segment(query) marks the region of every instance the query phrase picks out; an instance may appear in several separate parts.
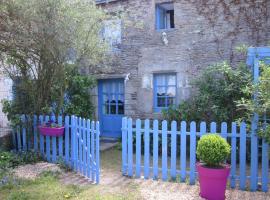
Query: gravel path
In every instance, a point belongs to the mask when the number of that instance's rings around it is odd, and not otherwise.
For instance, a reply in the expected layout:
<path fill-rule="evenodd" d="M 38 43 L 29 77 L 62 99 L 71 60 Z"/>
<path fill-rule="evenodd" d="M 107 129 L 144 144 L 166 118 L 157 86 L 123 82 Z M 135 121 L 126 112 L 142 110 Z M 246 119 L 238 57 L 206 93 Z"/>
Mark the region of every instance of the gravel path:
<path fill-rule="evenodd" d="M 203 200 L 199 195 L 199 188 L 198 184 L 193 186 L 191 186 L 185 183 L 165 182 L 161 181 L 162 180 L 154 181 L 151 179 L 146 180 L 142 178 L 140 179 L 133 179 L 126 177 L 122 176 L 120 171 L 108 170 L 103 168 L 101 171 L 100 185 L 96 187 L 102 187 L 104 192 L 109 193 L 126 193 L 130 191 L 134 190 L 139 193 L 140 199 L 151 200 Z M 70 172 L 63 172 L 56 164 L 52 164 L 44 162 L 41 162 L 33 165 L 28 164 L 28 165 L 21 166 L 14 170 L 15 175 L 21 178 L 35 179 L 40 173 L 50 170 L 62 172 L 62 174 L 59 180 L 65 184 L 71 184 L 84 186 L 92 183 L 83 177 L 77 174 Z M 236 190 L 228 189 L 226 192 L 226 200 L 238 200 L 242 199 L 247 200 L 270 200 L 270 192 L 266 193 L 260 192 L 253 192 Z"/>

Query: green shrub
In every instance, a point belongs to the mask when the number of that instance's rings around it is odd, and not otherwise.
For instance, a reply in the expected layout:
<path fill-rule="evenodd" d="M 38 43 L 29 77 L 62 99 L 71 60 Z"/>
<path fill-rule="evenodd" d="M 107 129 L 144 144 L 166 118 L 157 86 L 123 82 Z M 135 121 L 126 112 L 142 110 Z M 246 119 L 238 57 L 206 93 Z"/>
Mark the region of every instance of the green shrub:
<path fill-rule="evenodd" d="M 218 135 L 214 134 L 210 134 L 204 136 L 199 140 L 197 148 L 197 152 L 196 152 L 198 157 L 206 166 L 213 167 L 219 167 L 228 157 L 229 156 L 231 147 L 230 146 L 225 139 Z"/>

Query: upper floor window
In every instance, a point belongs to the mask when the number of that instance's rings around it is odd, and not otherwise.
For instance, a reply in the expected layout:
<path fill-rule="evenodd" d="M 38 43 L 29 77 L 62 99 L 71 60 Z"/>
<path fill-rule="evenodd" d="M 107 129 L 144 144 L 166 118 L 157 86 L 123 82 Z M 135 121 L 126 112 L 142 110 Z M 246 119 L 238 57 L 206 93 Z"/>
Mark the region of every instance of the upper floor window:
<path fill-rule="evenodd" d="M 156 112 L 158 112 L 165 108 L 167 108 L 170 106 L 175 105 L 176 101 L 176 74 L 155 74 L 154 77 L 154 108 Z"/>
<path fill-rule="evenodd" d="M 113 20 L 108 20 L 104 22 L 104 25 L 102 33 L 103 39 L 107 42 L 109 46 L 112 50 L 116 50 L 119 49 L 119 45 L 121 44 L 121 20 L 117 19 Z"/>
<path fill-rule="evenodd" d="M 164 29 L 170 29 L 175 27 L 174 22 L 174 7 L 173 3 L 163 3 L 159 4 L 156 4 L 156 28 L 157 30 Z"/>

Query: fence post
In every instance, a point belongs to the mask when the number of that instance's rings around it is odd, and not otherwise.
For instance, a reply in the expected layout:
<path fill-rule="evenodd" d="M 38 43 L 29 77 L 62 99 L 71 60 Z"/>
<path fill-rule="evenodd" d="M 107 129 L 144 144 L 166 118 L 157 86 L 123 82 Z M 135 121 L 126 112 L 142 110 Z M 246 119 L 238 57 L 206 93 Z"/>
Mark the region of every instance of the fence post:
<path fill-rule="evenodd" d="M 138 119 L 136 121 L 136 176 L 138 179 L 141 175 L 141 121 L 142 120 Z"/>
<path fill-rule="evenodd" d="M 163 120 L 165 121 L 162 121 L 162 180 L 165 181 L 167 180 L 167 121 Z"/>
<path fill-rule="evenodd" d="M 44 153 L 44 137 L 42 134 L 41 135 L 39 130 L 40 140 L 40 151 L 43 158 L 45 158 Z M 43 123 L 43 116 L 41 115 L 40 114 L 39 119 L 40 125 L 44 124 Z"/>
<path fill-rule="evenodd" d="M 38 144 L 37 129 L 37 117 L 35 114 L 33 117 L 33 123 L 34 137 L 34 150 L 37 151 L 38 151 Z"/>
<path fill-rule="evenodd" d="M 91 136 L 90 133 L 91 135 L 91 122 L 88 118 L 87 123 L 87 177 L 90 178 L 91 176 L 91 156 L 90 158 L 91 150 L 91 144 L 90 140 Z"/>
<path fill-rule="evenodd" d="M 97 185 L 99 183 L 100 175 L 100 170 L 99 172 L 100 166 L 100 152 L 99 148 L 100 142 L 99 144 L 100 132 L 100 127 L 99 122 L 96 122 L 96 181 Z"/>
<path fill-rule="evenodd" d="M 51 160 L 51 156 L 50 145 L 50 136 L 46 136 L 46 157 L 48 162 L 52 161 Z M 45 119 L 46 124 L 49 120 L 49 116 L 46 116 Z"/>
<path fill-rule="evenodd" d="M 61 160 L 64 161 L 63 156 L 63 136 L 60 136 L 58 139 L 58 146 L 59 144 L 58 149 L 58 158 L 59 158 L 63 159 Z M 62 126 L 63 122 L 62 116 L 58 116 L 58 120 L 57 120 L 59 125 Z"/>
<path fill-rule="evenodd" d="M 95 168 L 96 166 L 94 165 L 95 159 L 95 123 L 96 122 L 92 121 L 91 126 L 91 158 L 92 156 L 91 163 L 92 172 L 91 176 L 93 183 L 95 180 Z"/>
<path fill-rule="evenodd" d="M 126 175 L 127 171 L 127 119 L 128 118 L 124 117 L 122 119 L 122 174 L 125 175 Z"/>
<path fill-rule="evenodd" d="M 86 125 L 86 121 L 87 120 L 83 119 L 83 125 L 82 129 L 83 127 L 82 135 L 83 133 L 82 139 L 83 137 L 83 173 L 86 177 L 87 171 L 86 167 L 87 163 L 86 152 L 87 152 L 86 147 L 86 129 L 87 131 L 86 127 L 87 129 Z"/>
<path fill-rule="evenodd" d="M 26 151 L 27 149 L 27 145 L 26 130 L 26 119 L 25 115 L 23 115 L 21 116 L 22 126 L 22 141 L 23 151 Z"/>

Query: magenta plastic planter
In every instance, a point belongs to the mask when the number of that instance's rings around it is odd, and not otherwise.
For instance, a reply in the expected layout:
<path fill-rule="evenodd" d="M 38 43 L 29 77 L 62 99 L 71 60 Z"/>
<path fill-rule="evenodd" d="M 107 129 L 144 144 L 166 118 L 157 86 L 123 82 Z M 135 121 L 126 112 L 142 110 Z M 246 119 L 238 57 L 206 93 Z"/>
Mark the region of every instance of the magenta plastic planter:
<path fill-rule="evenodd" d="M 47 136 L 62 136 L 64 133 L 64 127 L 49 127 L 39 126 L 39 130 L 42 135 Z"/>
<path fill-rule="evenodd" d="M 229 175 L 230 171 L 230 167 L 231 166 L 227 165 L 223 168 L 218 169 L 208 168 L 204 166 L 200 163 L 197 163 L 197 170 L 199 175 L 200 191 L 200 196 L 209 200 L 223 200 L 225 199 L 225 195 L 227 179 Z"/>

